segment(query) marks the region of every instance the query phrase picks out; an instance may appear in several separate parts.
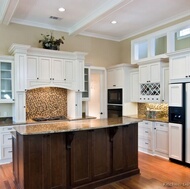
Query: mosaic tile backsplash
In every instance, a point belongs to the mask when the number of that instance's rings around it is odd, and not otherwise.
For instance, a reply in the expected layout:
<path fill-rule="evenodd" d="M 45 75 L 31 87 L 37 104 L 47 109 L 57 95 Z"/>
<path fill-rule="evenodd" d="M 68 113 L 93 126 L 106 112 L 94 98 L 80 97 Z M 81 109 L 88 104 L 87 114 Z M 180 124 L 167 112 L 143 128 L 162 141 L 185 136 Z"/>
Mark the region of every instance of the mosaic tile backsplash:
<path fill-rule="evenodd" d="M 159 104 L 155 103 L 138 103 L 138 114 L 141 115 L 146 115 L 146 113 L 147 109 L 160 110 L 161 110 L 161 117 L 168 117 L 168 104 L 162 103 Z"/>
<path fill-rule="evenodd" d="M 36 88 L 38 89 L 27 90 L 26 95 L 26 120 L 30 120 L 34 118 L 43 117 L 50 117 L 63 116 L 67 116 L 67 90 L 65 89 L 53 87 L 48 87 L 46 88 Z"/>

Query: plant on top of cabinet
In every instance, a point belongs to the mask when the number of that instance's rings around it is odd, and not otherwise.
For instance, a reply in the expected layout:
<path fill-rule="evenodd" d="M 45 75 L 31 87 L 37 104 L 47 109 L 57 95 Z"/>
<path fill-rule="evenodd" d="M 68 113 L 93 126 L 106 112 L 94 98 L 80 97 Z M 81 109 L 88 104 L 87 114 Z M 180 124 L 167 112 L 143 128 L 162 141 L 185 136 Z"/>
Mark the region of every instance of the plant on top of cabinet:
<path fill-rule="evenodd" d="M 50 36 L 48 33 L 47 35 L 41 34 L 43 38 L 44 39 L 39 40 L 39 43 L 42 43 L 43 48 L 46 49 L 58 50 L 60 49 L 60 45 L 65 43 L 64 42 L 63 40 L 65 40 L 63 35 L 62 37 L 61 35 L 61 38 L 57 39 L 53 36 L 53 33 L 52 30 Z"/>

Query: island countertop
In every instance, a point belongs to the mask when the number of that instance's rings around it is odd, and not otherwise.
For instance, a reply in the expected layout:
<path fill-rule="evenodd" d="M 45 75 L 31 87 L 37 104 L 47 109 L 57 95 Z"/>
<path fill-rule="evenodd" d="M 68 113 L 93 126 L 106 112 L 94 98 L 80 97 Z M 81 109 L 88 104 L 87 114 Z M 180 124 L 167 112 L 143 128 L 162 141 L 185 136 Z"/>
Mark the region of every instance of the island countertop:
<path fill-rule="evenodd" d="M 110 127 L 127 125 L 139 122 L 143 120 L 139 119 L 126 117 L 121 117 L 117 118 L 99 119 L 75 120 L 77 121 L 65 121 L 46 123 L 20 125 L 18 125 L 14 127 L 17 132 L 22 135 L 29 135 L 44 134 L 51 133 L 70 132 L 75 131 L 90 130 L 104 128 Z"/>

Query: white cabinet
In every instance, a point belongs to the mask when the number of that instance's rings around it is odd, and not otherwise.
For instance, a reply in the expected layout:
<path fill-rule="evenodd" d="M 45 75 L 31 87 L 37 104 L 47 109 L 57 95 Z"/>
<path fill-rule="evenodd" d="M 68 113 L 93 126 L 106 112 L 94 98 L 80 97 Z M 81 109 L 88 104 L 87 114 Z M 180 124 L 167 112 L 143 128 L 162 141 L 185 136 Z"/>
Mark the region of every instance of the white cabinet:
<path fill-rule="evenodd" d="M 120 67 L 116 68 L 111 68 L 107 70 L 107 82 L 108 80 L 107 85 L 108 89 L 115 88 L 122 88 L 124 85 L 124 69 L 123 67 Z"/>
<path fill-rule="evenodd" d="M 169 101 L 169 68 L 167 67 L 165 67 L 161 69 L 163 69 L 162 73 L 163 75 L 162 74 L 163 82 L 162 80 L 163 84 L 162 88 L 163 86 L 162 91 L 162 102 L 168 103 Z"/>
<path fill-rule="evenodd" d="M 10 132 L 14 130 L 12 126 L 3 126 L 5 127 L 0 127 L 0 164 L 3 163 L 7 163 L 12 161 L 12 136 Z"/>
<path fill-rule="evenodd" d="M 77 92 L 69 90 L 67 90 L 67 117 L 70 119 L 75 119 L 82 118 L 82 92 Z"/>
<path fill-rule="evenodd" d="M 139 150 L 140 151 L 146 152 L 150 153 L 153 153 L 154 141 L 154 131 L 153 133 L 154 125 L 153 127 L 154 123 L 155 122 L 147 121 L 141 121 L 143 122 L 139 122 L 138 125 L 139 131 L 138 135 L 139 135 L 138 139 L 139 143 L 138 142 Z"/>
<path fill-rule="evenodd" d="M 0 57 L 0 90 L 0 103 L 10 103 L 14 102 L 14 95 L 13 78 L 13 57 L 5 56 L 4 57 Z"/>
<path fill-rule="evenodd" d="M 155 140 L 154 145 L 154 150 L 155 154 L 160 155 L 166 157 L 168 157 L 169 151 L 169 140 L 168 125 L 167 123 L 157 122 L 155 123 L 154 132 L 154 142 Z"/>
<path fill-rule="evenodd" d="M 168 59 L 157 59 L 146 62 L 143 62 L 142 66 L 139 62 L 139 81 L 140 85 L 139 90 L 139 102 L 153 102 L 158 103 L 163 102 L 167 102 L 167 98 L 168 92 L 167 88 L 168 82 L 168 73 L 167 69 L 163 69 L 168 67 Z"/>
<path fill-rule="evenodd" d="M 170 79 L 170 83 L 179 82 L 189 82 L 190 80 L 190 49 L 184 49 L 186 50 L 181 50 L 176 52 L 170 53 L 168 54 L 169 58 L 169 63 Z"/>
<path fill-rule="evenodd" d="M 170 84 L 169 87 L 169 106 L 178 107 L 182 107 L 182 84 Z"/>
<path fill-rule="evenodd" d="M 169 123 L 169 157 L 174 159 L 177 160 L 182 160 L 182 124 Z"/>
<path fill-rule="evenodd" d="M 139 82 L 142 83 L 156 83 L 160 82 L 160 63 L 153 63 L 149 64 L 141 65 L 139 67 Z"/>
<path fill-rule="evenodd" d="M 85 67 L 84 70 L 84 91 L 82 93 L 82 100 L 84 101 L 89 100 L 90 94 L 90 88 L 89 90 L 90 84 L 90 68 L 89 67 Z"/>
<path fill-rule="evenodd" d="M 138 142 L 139 151 L 145 152 L 147 153 L 154 154 L 159 156 L 166 157 L 168 158 L 169 150 L 169 139 L 168 124 L 166 123 L 160 122 L 144 121 L 143 121 L 138 123 L 139 132 L 138 134 L 138 138 L 139 144 Z"/>
<path fill-rule="evenodd" d="M 130 75 L 130 101 L 133 102 L 138 102 L 139 100 L 139 72 L 137 71 L 133 71 L 135 72 L 131 72 Z"/>
<path fill-rule="evenodd" d="M 49 85 L 61 87 L 69 88 L 71 89 L 75 87 L 76 77 L 74 70 L 75 72 L 75 62 L 72 60 L 67 60 L 55 58 L 40 57 L 32 56 L 28 56 L 27 63 L 27 88 L 32 88 L 36 87 Z"/>

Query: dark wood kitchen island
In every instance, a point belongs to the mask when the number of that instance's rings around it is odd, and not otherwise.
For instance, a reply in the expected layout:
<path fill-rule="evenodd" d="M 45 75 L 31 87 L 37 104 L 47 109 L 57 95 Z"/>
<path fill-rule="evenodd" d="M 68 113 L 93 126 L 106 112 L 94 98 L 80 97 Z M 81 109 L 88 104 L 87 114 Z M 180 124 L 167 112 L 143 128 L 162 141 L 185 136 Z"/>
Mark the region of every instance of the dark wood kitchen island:
<path fill-rule="evenodd" d="M 68 121 L 15 126 L 16 133 L 13 139 L 13 171 L 18 189 L 68 189 L 72 188 L 77 189 L 86 189 L 95 188 L 101 185 L 125 178 L 139 173 L 138 162 L 138 125 L 139 119 L 135 119 L 124 117 L 120 118 Z"/>

